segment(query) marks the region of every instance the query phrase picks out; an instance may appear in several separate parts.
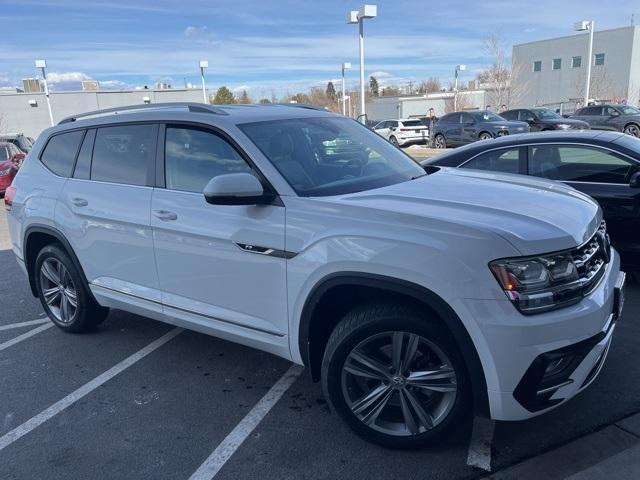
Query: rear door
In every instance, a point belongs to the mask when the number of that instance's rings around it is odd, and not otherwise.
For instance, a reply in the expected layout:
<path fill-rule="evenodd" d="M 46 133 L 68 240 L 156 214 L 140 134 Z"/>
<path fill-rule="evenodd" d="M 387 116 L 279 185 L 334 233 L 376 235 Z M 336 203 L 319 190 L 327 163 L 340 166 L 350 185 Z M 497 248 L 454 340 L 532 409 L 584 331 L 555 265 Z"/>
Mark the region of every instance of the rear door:
<path fill-rule="evenodd" d="M 56 209 L 56 221 L 64 227 L 65 234 L 77 255 L 92 289 L 103 295 L 117 298 L 121 295 L 156 302 L 159 309 L 161 301 L 153 251 L 153 242 L 150 221 L 151 196 L 155 169 L 156 144 L 158 125 L 150 123 L 107 126 L 88 130 L 85 135 L 77 159 L 73 177 L 67 180 Z"/>
<path fill-rule="evenodd" d="M 286 348 L 288 328 L 286 302 L 285 208 L 281 204 L 263 205 L 211 205 L 204 200 L 203 189 L 212 178 L 224 174 L 245 172 L 256 174 L 248 159 L 224 133 L 211 128 L 178 123 L 166 125 L 161 133 L 164 145 L 163 160 L 157 187 L 153 194 L 151 219 L 157 263 L 165 311 L 173 317 L 182 318 L 205 329 L 234 336 L 234 340 L 259 342 L 262 348 L 269 345 Z"/>
<path fill-rule="evenodd" d="M 447 145 L 450 146 L 459 145 L 461 142 L 461 124 L 460 126 L 461 114 L 459 113 L 452 113 L 447 115 L 442 118 L 438 125 L 440 132 L 444 134 L 447 141 Z"/>
<path fill-rule="evenodd" d="M 602 129 L 603 119 L 603 106 L 589 106 L 591 107 L 586 107 L 581 110 L 579 115 L 576 116 L 576 118 L 586 121 L 589 123 L 592 129 Z"/>
<path fill-rule="evenodd" d="M 476 120 L 470 114 L 466 113 L 462 113 L 460 116 L 460 129 L 461 141 L 464 143 L 470 143 L 475 141 L 478 139 L 477 135 L 478 133 L 476 124 Z"/>
<path fill-rule="evenodd" d="M 529 171 L 534 175 L 564 182 L 596 199 L 602 208 L 614 246 L 623 253 L 623 261 L 640 266 L 640 189 L 629 187 L 630 176 L 639 169 L 636 161 L 616 152 L 594 146 L 572 145 L 561 145 L 538 145 L 529 147 Z"/>

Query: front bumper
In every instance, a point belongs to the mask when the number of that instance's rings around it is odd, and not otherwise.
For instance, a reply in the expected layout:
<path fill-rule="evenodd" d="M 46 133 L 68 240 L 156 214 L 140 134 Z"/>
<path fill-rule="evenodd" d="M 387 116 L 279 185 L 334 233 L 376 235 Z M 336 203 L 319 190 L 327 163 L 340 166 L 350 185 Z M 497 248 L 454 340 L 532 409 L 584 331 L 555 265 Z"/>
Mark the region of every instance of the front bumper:
<path fill-rule="evenodd" d="M 520 420 L 532 417 L 558 406 L 571 398 L 588 386 L 597 376 L 605 361 L 624 298 L 620 283 L 624 283 L 624 274 L 620 275 L 618 253 L 611 249 L 612 257 L 598 286 L 590 295 L 577 304 L 553 311 L 536 315 L 525 316 L 519 313 L 510 302 L 479 300 L 464 300 L 465 314 L 473 316 L 479 335 L 472 335 L 482 363 L 487 383 L 490 417 L 497 420 Z M 563 354 L 567 356 L 566 362 L 556 371 L 550 369 L 551 376 L 545 374 L 546 368 L 552 368 L 551 363 Z"/>

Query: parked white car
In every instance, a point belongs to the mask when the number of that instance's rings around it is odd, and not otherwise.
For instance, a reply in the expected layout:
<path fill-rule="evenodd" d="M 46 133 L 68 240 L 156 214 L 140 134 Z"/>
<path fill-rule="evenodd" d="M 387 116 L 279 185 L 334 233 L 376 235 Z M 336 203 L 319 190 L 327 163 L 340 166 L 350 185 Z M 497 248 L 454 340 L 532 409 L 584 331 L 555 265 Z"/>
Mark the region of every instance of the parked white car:
<path fill-rule="evenodd" d="M 420 119 L 399 119 L 397 120 L 387 120 L 380 122 L 374 127 L 374 131 L 394 145 L 397 146 L 405 146 L 413 144 L 426 144 L 429 140 L 429 129 Z"/>
<path fill-rule="evenodd" d="M 619 255 L 610 247 L 600 207 L 593 199 L 569 187 L 542 179 L 469 170 L 429 167 L 425 170 L 391 144 L 352 119 L 311 108 L 287 106 L 210 106 L 199 104 L 158 104 L 110 110 L 69 118 L 41 134 L 5 196 L 12 248 L 50 320 L 63 331 L 76 332 L 95 327 L 106 318 L 109 308 L 117 308 L 271 352 L 306 367 L 314 380 L 321 380 L 328 401 L 354 431 L 368 440 L 395 447 L 413 447 L 438 439 L 473 413 L 501 420 L 527 419 L 561 405 L 591 384 L 604 363 L 623 304 L 624 274 L 619 271 Z"/>

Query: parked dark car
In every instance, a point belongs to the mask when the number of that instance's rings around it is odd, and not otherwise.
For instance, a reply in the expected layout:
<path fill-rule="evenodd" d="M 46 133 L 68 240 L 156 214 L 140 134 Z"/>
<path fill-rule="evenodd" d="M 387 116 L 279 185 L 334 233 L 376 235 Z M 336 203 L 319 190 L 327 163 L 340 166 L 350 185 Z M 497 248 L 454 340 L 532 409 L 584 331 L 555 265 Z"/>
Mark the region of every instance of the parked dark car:
<path fill-rule="evenodd" d="M 0 135 L 0 142 L 8 142 L 14 144 L 21 151 L 26 154 L 30 151 L 33 145 L 34 141 L 31 137 L 28 137 L 21 133 L 5 133 Z"/>
<path fill-rule="evenodd" d="M 4 195 L 5 191 L 9 187 L 25 156 L 14 144 L 7 142 L 0 142 L 0 195 Z"/>
<path fill-rule="evenodd" d="M 423 166 L 431 165 L 467 168 L 530 175 L 564 182 L 596 199 L 602 207 L 612 242 L 621 254 L 623 264 L 629 269 L 640 270 L 640 140 L 620 133 L 592 131 L 577 131 L 573 132 L 550 132 L 511 136 L 491 142 L 480 142 L 433 157 L 422 162 Z"/>
<path fill-rule="evenodd" d="M 595 105 L 584 107 L 578 110 L 571 118 L 588 122 L 592 129 L 619 131 L 636 137 L 640 137 L 640 109 L 631 106 L 625 105 L 605 104 L 607 105 Z"/>
<path fill-rule="evenodd" d="M 528 124 L 518 121 L 509 121 L 489 111 L 473 111 L 469 112 L 456 112 L 447 114 L 440 118 L 434 128 L 434 144 L 436 148 L 444 148 L 463 145 L 480 140 L 486 140 L 510 134 L 527 132 L 530 130 Z"/>
<path fill-rule="evenodd" d="M 571 119 L 566 118 L 551 110 L 546 108 L 531 108 L 527 109 L 514 109 L 502 112 L 500 116 L 508 120 L 518 120 L 526 122 L 529 126 L 531 132 L 557 130 L 590 129 L 590 125 L 586 122 L 581 120 Z"/>

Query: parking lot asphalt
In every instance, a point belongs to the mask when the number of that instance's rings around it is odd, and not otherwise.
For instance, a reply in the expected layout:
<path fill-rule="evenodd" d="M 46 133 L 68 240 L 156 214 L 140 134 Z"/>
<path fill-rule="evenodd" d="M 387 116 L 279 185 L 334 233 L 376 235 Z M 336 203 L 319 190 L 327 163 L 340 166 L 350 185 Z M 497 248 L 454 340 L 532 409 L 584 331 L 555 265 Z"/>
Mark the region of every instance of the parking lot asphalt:
<path fill-rule="evenodd" d="M 233 436 L 243 420 L 255 413 L 255 406 L 290 367 L 289 362 L 265 353 L 116 310 L 94 333 L 68 335 L 44 323 L 41 304 L 33 297 L 9 247 L 3 210 L 0 214 L 0 479 L 189 478 L 219 445 Z M 591 387 L 569 403 L 541 417 L 518 423 L 496 422 L 492 433 L 478 439 L 471 420 L 441 445 L 418 451 L 392 451 L 359 440 L 326 405 L 320 388 L 303 372 L 251 431 L 234 444 L 216 470 L 218 479 L 406 478 L 457 479 L 481 478 L 487 472 L 468 464 L 469 452 L 480 446 L 489 456 L 491 470 L 508 472 L 502 478 L 540 478 L 533 474 L 508 476 L 514 465 L 595 433 L 621 450 L 639 439 L 630 433 L 609 425 L 640 411 L 640 324 L 636 321 L 640 312 L 640 287 L 632 283 L 627 290 L 627 303 L 604 369 Z M 611 428 L 624 438 L 613 441 L 606 434 Z M 595 456 L 583 460 L 582 468 L 601 460 Z M 563 475 L 544 474 L 547 480 L 575 472 L 558 469 Z M 12 328 L 23 321 L 33 323 Z"/>

